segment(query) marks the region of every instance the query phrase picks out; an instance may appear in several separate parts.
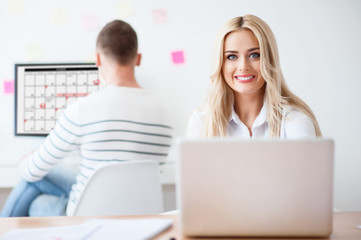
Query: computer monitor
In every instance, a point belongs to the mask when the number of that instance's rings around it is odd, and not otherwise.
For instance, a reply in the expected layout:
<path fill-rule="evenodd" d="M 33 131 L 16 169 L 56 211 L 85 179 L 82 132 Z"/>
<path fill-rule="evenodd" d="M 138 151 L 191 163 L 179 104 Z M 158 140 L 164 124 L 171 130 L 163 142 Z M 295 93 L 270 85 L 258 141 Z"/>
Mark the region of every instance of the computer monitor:
<path fill-rule="evenodd" d="M 95 64 L 87 63 L 59 63 L 55 64 L 15 64 L 15 135 L 42 136 L 46 136 L 53 128 L 62 111 L 80 97 L 86 96 L 90 93 L 100 88 L 101 84 L 99 76 L 98 69 Z"/>

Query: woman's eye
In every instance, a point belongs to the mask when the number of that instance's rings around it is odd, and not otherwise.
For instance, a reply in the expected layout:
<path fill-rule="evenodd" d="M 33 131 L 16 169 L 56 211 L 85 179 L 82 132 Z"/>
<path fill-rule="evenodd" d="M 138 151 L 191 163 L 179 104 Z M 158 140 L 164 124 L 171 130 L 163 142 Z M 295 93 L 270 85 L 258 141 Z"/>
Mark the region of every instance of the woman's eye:
<path fill-rule="evenodd" d="M 227 59 L 232 60 L 236 60 L 237 58 L 238 57 L 234 55 L 231 55 L 227 56 Z"/>
<path fill-rule="evenodd" d="M 251 54 L 250 55 L 250 59 L 256 59 L 260 57 L 260 54 L 258 53 L 253 53 Z"/>

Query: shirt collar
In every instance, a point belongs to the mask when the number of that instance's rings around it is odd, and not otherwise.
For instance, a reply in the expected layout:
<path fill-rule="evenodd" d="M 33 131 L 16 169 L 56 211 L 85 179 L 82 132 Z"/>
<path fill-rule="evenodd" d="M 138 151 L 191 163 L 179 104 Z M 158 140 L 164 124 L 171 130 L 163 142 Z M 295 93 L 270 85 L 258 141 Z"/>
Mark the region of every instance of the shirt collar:
<path fill-rule="evenodd" d="M 259 126 L 265 123 L 266 122 L 267 114 L 267 104 L 265 100 L 264 102 L 260 112 L 255 121 L 253 125 L 253 127 Z M 241 124 L 242 123 L 234 109 L 234 107 L 232 107 L 231 112 L 231 114 L 229 119 L 229 123 L 234 122 L 237 124 Z"/>

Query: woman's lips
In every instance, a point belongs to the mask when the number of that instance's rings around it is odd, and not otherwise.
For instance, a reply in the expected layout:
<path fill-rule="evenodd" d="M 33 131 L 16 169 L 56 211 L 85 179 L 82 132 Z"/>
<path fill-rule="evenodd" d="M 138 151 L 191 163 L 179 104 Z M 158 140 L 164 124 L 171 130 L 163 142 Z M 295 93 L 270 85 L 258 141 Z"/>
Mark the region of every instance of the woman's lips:
<path fill-rule="evenodd" d="M 233 77 L 239 82 L 242 83 L 247 83 L 253 81 L 253 79 L 257 76 L 250 74 L 246 74 L 248 75 L 237 75 Z"/>

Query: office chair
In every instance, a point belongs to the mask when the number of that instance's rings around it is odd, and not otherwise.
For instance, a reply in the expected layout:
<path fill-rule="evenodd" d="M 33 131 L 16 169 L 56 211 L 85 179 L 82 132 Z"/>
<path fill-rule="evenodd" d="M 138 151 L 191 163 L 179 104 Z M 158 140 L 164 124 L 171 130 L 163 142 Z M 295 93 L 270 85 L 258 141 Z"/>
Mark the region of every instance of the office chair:
<path fill-rule="evenodd" d="M 157 214 L 163 212 L 163 199 L 160 178 L 159 166 L 157 162 L 152 160 L 138 160 L 136 161 L 122 162 L 111 164 L 97 170 L 89 181 L 79 199 L 74 212 L 74 216 L 119 215 L 136 215 Z"/>

